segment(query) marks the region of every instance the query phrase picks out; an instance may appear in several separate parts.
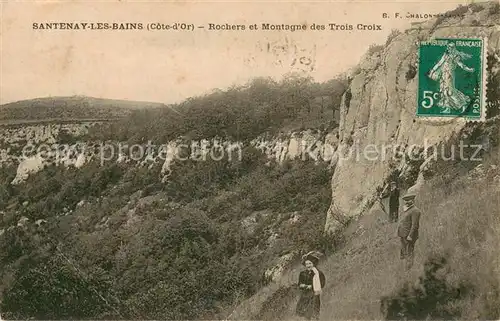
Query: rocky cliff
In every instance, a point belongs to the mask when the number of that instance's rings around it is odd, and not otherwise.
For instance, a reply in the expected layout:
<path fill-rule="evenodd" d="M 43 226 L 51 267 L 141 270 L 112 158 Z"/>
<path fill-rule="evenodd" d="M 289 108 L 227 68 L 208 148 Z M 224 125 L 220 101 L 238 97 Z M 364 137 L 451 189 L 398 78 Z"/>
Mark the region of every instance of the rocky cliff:
<path fill-rule="evenodd" d="M 92 126 L 99 125 L 98 121 L 68 124 L 53 124 L 7 127 L 0 127 L 0 166 L 17 166 L 17 175 L 11 183 L 16 184 L 22 183 L 30 174 L 34 174 L 49 165 L 73 166 L 79 168 L 93 160 L 103 163 L 112 161 L 130 163 L 136 165 L 151 167 L 156 164 L 162 164 L 161 179 L 164 183 L 171 173 L 170 168 L 172 163 L 183 158 L 182 154 L 186 149 L 190 151 L 189 159 L 202 159 L 208 157 L 240 157 L 243 148 L 251 146 L 263 152 L 271 160 L 281 163 L 288 159 L 307 159 L 319 162 L 330 162 L 337 147 L 337 137 L 336 132 L 328 132 L 317 130 L 308 130 L 283 133 L 277 136 L 262 135 L 246 144 L 242 142 L 228 140 L 221 138 L 204 139 L 186 142 L 183 138 L 155 145 L 151 144 L 130 145 L 126 142 L 102 141 L 87 141 L 82 138 Z M 62 134 L 70 137 L 72 141 L 65 143 L 61 141 Z"/>
<path fill-rule="evenodd" d="M 359 216 L 369 207 L 377 190 L 394 168 L 404 168 L 404 159 L 395 157 L 395 149 L 407 150 L 413 146 L 421 148 L 427 147 L 445 140 L 465 126 L 466 122 L 461 118 L 438 120 L 415 117 L 416 107 L 417 79 L 416 75 L 417 61 L 417 43 L 426 39 L 444 37 L 488 37 L 488 55 L 497 57 L 500 50 L 500 29 L 498 22 L 500 17 L 493 2 L 476 7 L 462 7 L 444 17 L 432 20 L 414 27 L 390 39 L 385 47 L 380 47 L 364 56 L 358 67 L 352 71 L 351 82 L 348 90 L 343 96 L 340 115 L 338 160 L 332 180 L 332 204 L 327 215 L 325 230 L 332 233 L 338 230 L 346 219 Z M 493 66 L 490 72 L 498 74 L 498 67 Z"/>

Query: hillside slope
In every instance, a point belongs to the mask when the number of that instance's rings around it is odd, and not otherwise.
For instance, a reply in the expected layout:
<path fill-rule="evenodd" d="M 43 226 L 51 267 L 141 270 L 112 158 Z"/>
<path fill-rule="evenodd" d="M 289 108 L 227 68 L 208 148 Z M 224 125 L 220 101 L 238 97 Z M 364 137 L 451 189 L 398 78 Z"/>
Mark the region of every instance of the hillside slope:
<path fill-rule="evenodd" d="M 0 106 L 0 124 L 48 121 L 63 121 L 87 119 L 114 119 L 124 117 L 128 115 L 134 110 L 138 109 L 163 107 L 164 105 L 160 103 L 130 101 L 98 98 L 83 96 L 72 96 L 70 97 L 48 97 L 12 102 Z"/>
<path fill-rule="evenodd" d="M 498 145 L 500 134 L 500 118 L 497 117 L 484 128 L 496 146 L 482 156 L 483 162 L 442 162 L 432 167 L 440 171 L 422 185 L 415 203 L 422 211 L 420 234 L 415 250 L 415 265 L 409 273 L 404 271 L 404 264 L 399 258 L 400 242 L 396 235 L 396 225 L 387 222 L 387 217 L 378 204 L 373 206 L 368 213 L 350 224 L 344 232 L 344 243 L 336 252 L 320 263 L 320 268 L 325 274 L 327 282 L 322 298 L 321 320 L 397 320 L 434 319 L 497 320 L 500 316 L 500 250 L 497 246 L 500 242 L 500 149 Z M 295 320 L 294 311 L 298 296 L 297 279 L 301 266 L 288 270 L 281 280 L 264 288 L 233 312 L 231 319 Z"/>
<path fill-rule="evenodd" d="M 315 158 L 323 144 L 335 145 L 338 104 L 345 87 L 341 79 L 317 84 L 307 78 L 291 77 L 278 82 L 258 78 L 246 85 L 193 98 L 173 107 L 138 110 L 118 121 L 6 126 L 0 127 L 0 315 L 9 319 L 171 319 L 222 318 L 227 311 L 261 287 L 279 276 L 284 266 L 295 260 L 298 252 L 325 244 L 322 234 L 325 213 L 331 201 L 329 183 L 332 173 L 328 160 Z M 311 155 L 300 150 L 311 143 Z M 223 150 L 219 149 L 228 145 L 236 150 Z"/>
<path fill-rule="evenodd" d="M 454 161 L 433 164 L 424 162 L 425 156 L 415 161 L 406 161 L 405 157 L 395 160 L 391 154 L 383 161 L 374 161 L 361 158 L 337 161 L 332 181 L 332 201 L 326 218 L 325 231 L 343 242 L 321 265 L 329 283 L 324 295 L 322 319 L 400 319 L 403 312 L 409 319 L 423 319 L 427 316 L 449 318 L 457 315 L 467 318 L 498 318 L 498 276 L 497 263 L 492 258 L 497 257 L 495 229 L 498 223 L 498 147 L 492 152 L 488 146 L 498 144 L 498 115 L 500 111 L 500 5 L 495 1 L 467 6 L 461 6 L 439 18 L 429 21 L 402 33 L 393 33 L 385 46 L 372 46 L 351 76 L 350 85 L 341 103 L 338 151 L 344 151 L 345 155 L 361 150 L 368 145 L 400 147 L 407 154 L 407 147 L 413 145 L 420 148 L 420 157 L 424 146 L 440 148 L 454 143 L 456 149 L 461 141 L 482 145 L 492 154 L 484 166 L 495 183 L 479 180 L 474 187 L 466 185 L 463 177 L 479 163 Z M 416 42 L 431 37 L 489 37 L 488 58 L 488 125 L 468 123 L 461 119 L 430 120 L 414 119 L 416 85 Z M 386 223 L 375 196 L 390 177 L 398 177 L 403 191 L 414 184 L 421 191 L 417 202 L 432 219 L 427 221 L 422 229 L 427 237 L 420 241 L 418 252 L 419 267 L 410 275 L 404 275 L 398 262 L 399 240 L 394 237 L 395 227 Z M 281 279 L 266 287 L 237 307 L 231 315 L 231 319 L 292 319 L 297 295 L 296 284 L 300 265 L 287 271 Z M 417 296 L 413 298 L 405 290 L 405 282 L 415 283 L 419 274 L 432 281 L 435 276 L 423 274 L 423 269 L 430 269 L 443 263 L 449 270 L 446 274 L 449 279 L 439 295 L 458 310 L 447 315 L 439 305 L 427 305 L 436 298 L 422 296 L 412 285 L 407 288 Z M 462 286 L 470 290 L 458 303 L 447 297 L 446 288 L 458 289 Z M 380 312 L 383 295 L 392 299 L 407 296 L 406 303 L 384 300 L 385 313 Z M 423 312 L 403 311 L 393 306 L 413 305 Z M 471 252 L 481 258 L 480 263 L 470 258 Z M 479 235 L 481 230 L 489 230 L 487 238 Z M 445 228 L 451 233 L 442 234 Z M 444 256 L 447 262 L 439 263 Z"/>

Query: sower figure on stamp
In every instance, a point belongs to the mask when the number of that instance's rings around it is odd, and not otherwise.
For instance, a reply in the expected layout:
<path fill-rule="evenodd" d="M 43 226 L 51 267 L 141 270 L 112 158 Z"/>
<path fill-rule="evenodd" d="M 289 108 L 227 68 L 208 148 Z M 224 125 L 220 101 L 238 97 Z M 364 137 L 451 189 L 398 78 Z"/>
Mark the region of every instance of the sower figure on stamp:
<path fill-rule="evenodd" d="M 418 239 L 419 223 L 421 212 L 414 204 L 414 200 L 417 195 L 410 188 L 403 197 L 404 205 L 404 209 L 398 227 L 397 233 L 401 241 L 400 259 L 406 259 L 406 269 L 409 270 L 413 266 L 414 254 L 414 249 L 415 243 Z"/>
<path fill-rule="evenodd" d="M 323 272 L 317 269 L 317 265 L 319 261 L 319 257 L 315 252 L 310 252 L 302 257 L 302 263 L 306 268 L 306 270 L 300 272 L 298 284 L 301 292 L 299 300 L 296 307 L 296 315 L 304 318 L 308 320 L 319 320 L 320 308 L 320 296 L 326 280 Z"/>
<path fill-rule="evenodd" d="M 463 61 L 472 57 L 472 56 L 457 49 L 454 43 L 450 42 L 447 46 L 445 53 L 429 72 L 428 77 L 439 82 L 440 93 L 441 97 L 437 105 L 444 108 L 448 114 L 451 109 L 457 109 L 463 112 L 470 102 L 471 98 L 466 95 L 456 88 L 455 81 L 455 70 L 458 66 L 465 71 L 470 73 L 474 71 L 474 68 L 471 68 L 465 65 Z"/>
<path fill-rule="evenodd" d="M 400 191 L 397 185 L 396 181 L 391 181 L 389 188 L 384 189 L 381 194 L 380 198 L 385 198 L 389 196 L 389 222 L 396 222 L 398 221 L 399 211 L 399 203 Z"/>

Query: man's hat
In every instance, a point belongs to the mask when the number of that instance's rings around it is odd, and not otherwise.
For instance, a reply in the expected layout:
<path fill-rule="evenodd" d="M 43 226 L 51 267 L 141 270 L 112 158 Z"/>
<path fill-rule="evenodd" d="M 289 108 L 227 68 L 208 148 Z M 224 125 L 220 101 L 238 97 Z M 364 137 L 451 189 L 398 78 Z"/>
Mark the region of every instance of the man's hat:
<path fill-rule="evenodd" d="M 319 262 L 319 258 L 321 255 L 322 254 L 315 251 L 311 251 L 306 254 L 302 256 L 302 263 L 304 266 L 306 261 L 311 261 L 315 267 Z"/>

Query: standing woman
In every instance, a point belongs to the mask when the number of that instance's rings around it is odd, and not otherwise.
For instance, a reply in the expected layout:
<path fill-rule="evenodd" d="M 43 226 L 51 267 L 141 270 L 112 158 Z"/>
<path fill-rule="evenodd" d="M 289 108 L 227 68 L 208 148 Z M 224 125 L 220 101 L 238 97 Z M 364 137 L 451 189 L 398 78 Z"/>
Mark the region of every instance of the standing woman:
<path fill-rule="evenodd" d="M 302 257 L 302 263 L 306 268 L 306 270 L 300 272 L 298 284 L 301 292 L 299 300 L 296 307 L 296 314 L 301 317 L 303 317 L 308 320 L 319 320 L 320 308 L 320 296 L 325 283 L 325 277 L 322 271 L 318 270 L 317 267 L 319 260 L 319 256 L 313 252 L 309 252 Z"/>

